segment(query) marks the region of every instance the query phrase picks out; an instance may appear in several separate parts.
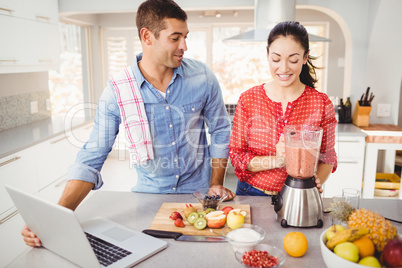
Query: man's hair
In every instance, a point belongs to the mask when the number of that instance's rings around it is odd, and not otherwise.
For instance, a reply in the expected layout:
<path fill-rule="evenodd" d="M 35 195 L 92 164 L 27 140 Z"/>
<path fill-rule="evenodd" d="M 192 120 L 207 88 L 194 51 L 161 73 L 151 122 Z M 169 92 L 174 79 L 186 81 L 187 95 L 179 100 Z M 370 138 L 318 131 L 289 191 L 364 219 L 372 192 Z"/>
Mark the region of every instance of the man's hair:
<path fill-rule="evenodd" d="M 182 21 L 187 21 L 187 15 L 184 10 L 172 0 L 145 0 L 139 7 L 137 11 L 136 18 L 136 23 L 140 40 L 141 40 L 140 32 L 142 28 L 147 28 L 154 34 L 155 38 L 159 38 L 160 31 L 167 28 L 166 24 L 165 19 L 170 18 L 176 19 Z"/>

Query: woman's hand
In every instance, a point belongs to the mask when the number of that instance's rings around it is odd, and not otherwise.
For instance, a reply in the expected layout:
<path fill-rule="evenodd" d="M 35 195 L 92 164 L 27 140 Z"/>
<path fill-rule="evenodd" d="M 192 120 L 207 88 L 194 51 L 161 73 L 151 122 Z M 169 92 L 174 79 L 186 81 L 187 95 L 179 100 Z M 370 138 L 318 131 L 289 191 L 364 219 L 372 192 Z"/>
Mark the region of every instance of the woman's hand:
<path fill-rule="evenodd" d="M 285 146 L 284 135 L 281 135 L 277 144 L 276 145 L 276 154 L 275 163 L 275 167 L 280 168 L 284 167 L 286 163 L 285 158 L 286 157 L 285 150 Z"/>
<path fill-rule="evenodd" d="M 322 193 L 323 193 L 321 182 L 317 175 L 316 174 L 314 175 L 315 179 L 316 186 L 319 192 Z"/>

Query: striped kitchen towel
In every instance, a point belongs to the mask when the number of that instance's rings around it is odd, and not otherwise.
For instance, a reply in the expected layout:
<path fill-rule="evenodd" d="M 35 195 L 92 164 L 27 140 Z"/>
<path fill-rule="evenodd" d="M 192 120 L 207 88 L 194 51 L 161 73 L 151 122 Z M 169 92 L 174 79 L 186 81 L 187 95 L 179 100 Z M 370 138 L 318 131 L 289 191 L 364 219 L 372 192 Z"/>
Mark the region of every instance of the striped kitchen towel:
<path fill-rule="evenodd" d="M 143 163 L 154 158 L 152 143 L 148 120 L 146 114 L 143 100 L 137 83 L 130 67 L 129 67 L 111 76 L 111 82 L 116 92 L 117 100 L 123 124 L 124 124 L 126 135 L 126 140 L 130 149 L 130 163 L 135 165 Z"/>

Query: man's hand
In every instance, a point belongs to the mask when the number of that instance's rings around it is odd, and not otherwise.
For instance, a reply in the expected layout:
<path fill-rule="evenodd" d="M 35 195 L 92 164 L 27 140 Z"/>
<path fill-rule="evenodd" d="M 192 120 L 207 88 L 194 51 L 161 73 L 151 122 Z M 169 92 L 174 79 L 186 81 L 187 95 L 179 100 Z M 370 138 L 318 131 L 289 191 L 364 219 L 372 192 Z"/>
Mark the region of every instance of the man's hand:
<path fill-rule="evenodd" d="M 31 232 L 29 228 L 25 225 L 22 230 L 21 233 L 22 237 L 23 235 L 23 240 L 24 240 L 26 245 L 33 247 L 40 247 L 41 245 L 41 241 L 36 236 L 33 232 Z"/>
<path fill-rule="evenodd" d="M 217 185 L 212 185 L 209 187 L 215 189 L 219 191 L 219 190 L 223 190 L 227 192 L 228 193 L 228 197 L 223 201 L 228 201 L 233 199 L 236 195 L 232 191 L 227 188 L 226 188 L 221 185 L 215 184 Z"/>

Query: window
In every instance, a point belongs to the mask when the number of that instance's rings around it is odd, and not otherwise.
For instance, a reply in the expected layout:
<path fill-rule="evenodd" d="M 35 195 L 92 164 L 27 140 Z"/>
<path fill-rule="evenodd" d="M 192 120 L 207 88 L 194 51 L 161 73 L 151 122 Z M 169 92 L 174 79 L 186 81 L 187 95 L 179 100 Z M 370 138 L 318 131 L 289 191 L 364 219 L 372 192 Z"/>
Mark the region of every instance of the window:
<path fill-rule="evenodd" d="M 118 29 L 120 28 L 103 28 L 104 39 L 104 53 L 106 61 L 105 68 L 105 84 L 109 79 L 111 75 L 133 64 L 136 55 L 142 51 L 141 45 L 136 28 Z"/>
<path fill-rule="evenodd" d="M 216 75 L 221 86 L 225 103 L 230 104 L 236 104 L 241 93 L 252 87 L 270 79 L 268 64 L 266 56 L 266 47 L 265 43 L 222 42 L 224 39 L 252 29 L 251 27 L 213 27 L 213 33 L 212 68 Z"/>
<path fill-rule="evenodd" d="M 73 24 L 59 23 L 60 37 L 60 46 L 61 50 L 60 61 L 61 61 L 60 70 L 53 70 L 49 71 L 49 82 L 50 96 L 52 116 L 65 116 L 71 108 L 75 105 L 84 103 L 86 95 L 85 90 L 88 91 L 86 86 L 84 90 L 84 83 L 85 77 L 83 73 L 83 42 L 82 37 L 85 33 L 85 28 Z M 74 116 L 84 116 L 85 110 L 82 110 Z"/>
<path fill-rule="evenodd" d="M 216 25 L 202 28 L 192 25 L 187 40 L 187 45 L 188 49 L 185 53 L 185 57 L 196 59 L 201 61 L 209 65 L 216 75 L 222 89 L 224 100 L 226 104 L 236 104 L 241 93 L 250 88 L 257 85 L 271 80 L 266 53 L 266 43 L 223 42 L 224 39 L 252 29 L 252 27 L 239 25 Z M 136 29 L 111 29 L 104 29 L 104 37 L 105 57 L 107 61 L 105 65 L 106 83 L 111 74 L 127 66 L 131 65 L 135 55 L 141 51 L 141 46 Z M 317 42 L 312 42 L 310 45 L 311 55 L 319 58 L 313 63 L 318 67 L 326 67 L 327 58 L 326 54 L 327 48 L 327 43 Z M 326 36 L 327 24 L 313 24 L 304 24 L 310 33 L 322 36 Z M 326 78 L 326 68 L 316 70 L 319 79 L 316 85 L 317 90 L 325 92 Z"/>
<path fill-rule="evenodd" d="M 327 66 L 327 60 L 328 42 L 310 42 L 310 55 L 311 55 L 317 58 L 313 63 L 317 67 L 316 73 L 318 80 L 314 87 L 321 92 L 326 92 Z M 303 25 L 309 33 L 319 36 L 327 37 L 327 29 L 328 27 L 324 24 L 314 24 L 304 23 Z"/>

